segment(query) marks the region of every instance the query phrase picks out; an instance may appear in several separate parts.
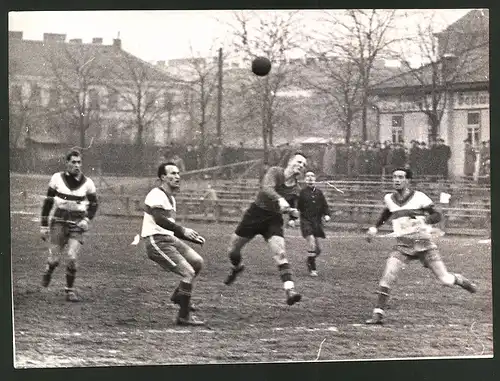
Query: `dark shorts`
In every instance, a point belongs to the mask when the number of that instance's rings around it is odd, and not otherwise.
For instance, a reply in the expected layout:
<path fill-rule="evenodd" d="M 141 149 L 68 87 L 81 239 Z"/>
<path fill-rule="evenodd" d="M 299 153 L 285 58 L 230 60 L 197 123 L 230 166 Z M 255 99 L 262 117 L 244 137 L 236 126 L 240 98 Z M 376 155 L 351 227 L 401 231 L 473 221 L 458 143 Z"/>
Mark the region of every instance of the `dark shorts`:
<path fill-rule="evenodd" d="M 84 233 L 83 229 L 77 226 L 75 221 L 52 221 L 50 225 L 50 239 L 51 243 L 60 247 L 64 247 L 68 243 L 69 239 L 73 239 L 79 241 L 82 245 L 84 242 L 83 237 Z"/>
<path fill-rule="evenodd" d="M 325 233 L 321 221 L 314 221 L 306 219 L 301 218 L 300 221 L 300 227 L 302 235 L 305 238 L 312 235 L 313 236 L 319 238 L 325 238 Z"/>
<path fill-rule="evenodd" d="M 284 228 L 283 230 L 284 221 L 282 215 L 278 213 L 265 210 L 252 203 L 248 209 L 245 212 L 242 219 L 236 228 L 235 232 L 238 236 L 250 239 L 254 238 L 257 235 L 262 235 L 265 240 L 267 240 L 273 236 L 277 236 L 284 237 Z"/>

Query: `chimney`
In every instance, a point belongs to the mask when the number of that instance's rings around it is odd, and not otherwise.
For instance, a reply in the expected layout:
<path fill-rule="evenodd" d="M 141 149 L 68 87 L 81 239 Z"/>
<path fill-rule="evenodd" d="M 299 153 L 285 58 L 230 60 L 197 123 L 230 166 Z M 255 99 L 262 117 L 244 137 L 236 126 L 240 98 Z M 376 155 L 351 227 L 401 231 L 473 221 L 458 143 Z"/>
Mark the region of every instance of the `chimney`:
<path fill-rule="evenodd" d="M 23 32 L 21 31 L 9 31 L 9 39 L 18 40 L 22 40 L 23 38 Z"/>
<path fill-rule="evenodd" d="M 119 38 L 115 39 L 113 39 L 113 46 L 117 48 L 117 49 L 121 49 L 121 39 Z"/>
<path fill-rule="evenodd" d="M 66 34 L 47 33 L 44 33 L 43 36 L 43 41 L 46 42 L 65 42 L 66 38 Z"/>
<path fill-rule="evenodd" d="M 92 43 L 95 44 L 102 44 L 103 42 L 103 38 L 98 37 L 94 37 L 92 40 Z"/>
<path fill-rule="evenodd" d="M 458 57 L 452 54 L 444 54 L 441 59 L 441 70 L 442 80 L 446 82 L 450 80 L 454 75 L 457 69 Z"/>
<path fill-rule="evenodd" d="M 68 41 L 71 43 L 82 44 L 82 39 L 72 39 Z"/>

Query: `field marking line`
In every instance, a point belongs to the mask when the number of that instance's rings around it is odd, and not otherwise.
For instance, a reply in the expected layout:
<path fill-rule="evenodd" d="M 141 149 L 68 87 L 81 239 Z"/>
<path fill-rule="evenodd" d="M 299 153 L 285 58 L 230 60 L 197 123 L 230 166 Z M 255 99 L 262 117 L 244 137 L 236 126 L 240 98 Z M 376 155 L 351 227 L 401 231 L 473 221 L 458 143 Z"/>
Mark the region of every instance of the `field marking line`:
<path fill-rule="evenodd" d="M 316 359 L 314 360 L 317 361 L 318 361 L 320 357 L 322 346 L 325 341 L 326 341 L 326 336 L 320 344 Z"/>

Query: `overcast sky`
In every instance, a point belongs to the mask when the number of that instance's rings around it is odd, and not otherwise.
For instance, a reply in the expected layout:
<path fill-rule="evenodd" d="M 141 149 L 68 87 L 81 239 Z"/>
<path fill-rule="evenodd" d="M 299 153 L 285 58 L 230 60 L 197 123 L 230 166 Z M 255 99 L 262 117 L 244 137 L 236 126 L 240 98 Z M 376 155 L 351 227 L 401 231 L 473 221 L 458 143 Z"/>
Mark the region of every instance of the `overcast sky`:
<path fill-rule="evenodd" d="M 117 37 L 119 32 L 123 49 L 147 61 L 166 60 L 191 56 L 191 47 L 202 55 L 210 55 L 210 49 L 220 44 L 213 41 L 227 42 L 228 28 L 226 23 L 231 21 L 233 16 L 232 11 L 80 11 L 42 12 L 9 12 L 9 31 L 24 31 L 23 39 L 42 40 L 44 32 L 67 34 L 67 39 L 82 38 L 84 42 L 90 42 L 93 37 L 103 37 L 103 44 L 111 44 L 113 38 Z M 466 14 L 470 10 L 439 10 L 439 22 L 443 28 Z M 307 10 L 302 13 L 305 31 L 321 28 L 317 21 L 321 11 Z M 401 28 L 411 31 L 423 16 L 416 16 L 411 20 L 405 20 L 400 24 Z"/>

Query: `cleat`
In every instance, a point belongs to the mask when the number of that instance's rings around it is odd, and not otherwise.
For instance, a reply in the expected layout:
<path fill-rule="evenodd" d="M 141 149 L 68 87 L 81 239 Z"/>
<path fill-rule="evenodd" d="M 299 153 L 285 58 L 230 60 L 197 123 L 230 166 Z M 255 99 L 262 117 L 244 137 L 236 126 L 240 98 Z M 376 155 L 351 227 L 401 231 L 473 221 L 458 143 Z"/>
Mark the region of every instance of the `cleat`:
<path fill-rule="evenodd" d="M 227 277 L 224 282 L 227 286 L 228 285 L 232 284 L 235 280 L 238 274 L 242 272 L 244 269 L 245 268 L 244 265 L 239 265 L 239 266 L 235 268 L 235 267 L 232 268 L 230 273 Z"/>
<path fill-rule="evenodd" d="M 171 300 L 173 304 L 178 305 L 180 306 L 180 302 L 178 299 L 176 294 L 173 294 L 170 299 Z M 189 308 L 190 312 L 194 312 L 198 310 L 198 306 L 197 308 L 193 303 L 190 302 Z"/>
<path fill-rule="evenodd" d="M 311 277 L 318 277 L 318 272 L 315 270 L 311 270 L 309 274 Z"/>
<path fill-rule="evenodd" d="M 287 299 L 287 304 L 290 306 L 300 301 L 301 299 L 301 295 L 292 289 L 286 291 Z"/>
<path fill-rule="evenodd" d="M 206 323 L 197 319 L 193 316 L 192 316 L 185 318 L 177 317 L 176 322 L 177 325 L 182 326 L 204 326 L 205 324 Z"/>
<path fill-rule="evenodd" d="M 79 299 L 75 292 L 72 290 L 66 290 L 66 301 L 73 302 L 79 302 Z"/>
<path fill-rule="evenodd" d="M 471 293 L 476 293 L 477 291 L 477 286 L 469 280 L 461 275 L 457 274 L 455 274 L 456 282 L 459 286 Z"/>
<path fill-rule="evenodd" d="M 373 311 L 372 318 L 367 320 L 366 321 L 365 323 L 369 325 L 382 325 L 383 323 L 383 319 L 384 313 L 382 309 L 376 309 Z"/>
<path fill-rule="evenodd" d="M 42 286 L 44 287 L 48 287 L 50 283 L 51 279 L 51 274 L 47 272 L 43 274 L 42 281 Z"/>

